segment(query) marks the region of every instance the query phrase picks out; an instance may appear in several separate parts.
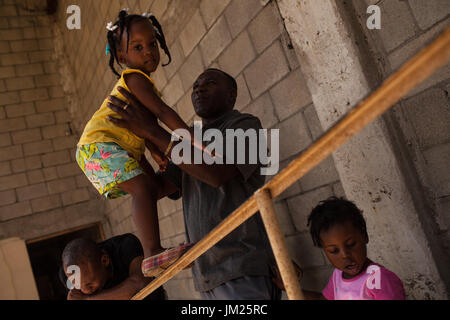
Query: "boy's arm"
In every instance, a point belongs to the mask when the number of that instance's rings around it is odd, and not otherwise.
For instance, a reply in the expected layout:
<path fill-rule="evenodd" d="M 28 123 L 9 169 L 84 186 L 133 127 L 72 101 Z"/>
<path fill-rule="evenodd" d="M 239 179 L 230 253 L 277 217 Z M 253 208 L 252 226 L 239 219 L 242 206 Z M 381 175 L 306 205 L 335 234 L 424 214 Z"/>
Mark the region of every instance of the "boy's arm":
<path fill-rule="evenodd" d="M 144 75 L 137 73 L 126 74 L 125 79 L 126 83 L 132 94 L 146 107 L 163 123 L 172 130 L 182 128 L 190 131 L 190 128 L 172 108 L 165 104 L 155 92 L 153 86 Z"/>

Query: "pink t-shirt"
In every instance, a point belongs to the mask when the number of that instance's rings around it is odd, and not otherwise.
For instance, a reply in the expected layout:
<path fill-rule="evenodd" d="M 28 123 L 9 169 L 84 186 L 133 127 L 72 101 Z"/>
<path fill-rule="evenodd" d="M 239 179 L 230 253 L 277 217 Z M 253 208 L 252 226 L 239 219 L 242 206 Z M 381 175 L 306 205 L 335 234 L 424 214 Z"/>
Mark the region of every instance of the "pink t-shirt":
<path fill-rule="evenodd" d="M 377 263 L 371 263 L 364 272 L 352 279 L 344 279 L 342 276 L 342 271 L 338 269 L 334 269 L 333 273 L 326 287 L 322 292 L 323 296 L 328 300 L 405 300 L 405 294 L 402 282 L 395 274 Z"/>

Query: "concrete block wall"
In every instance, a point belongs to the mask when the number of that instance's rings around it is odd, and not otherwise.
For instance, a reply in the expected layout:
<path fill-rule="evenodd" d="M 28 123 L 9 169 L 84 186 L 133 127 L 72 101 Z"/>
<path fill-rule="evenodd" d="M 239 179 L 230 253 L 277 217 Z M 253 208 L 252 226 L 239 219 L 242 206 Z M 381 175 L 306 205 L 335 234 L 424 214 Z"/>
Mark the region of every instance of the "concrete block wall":
<path fill-rule="evenodd" d="M 54 45 L 52 27 L 52 19 L 42 10 L 29 11 L 26 2 L 11 0 L 0 0 L 0 204 L 0 238 L 19 237 L 25 240 L 46 235 L 90 223 L 102 221 L 102 214 L 97 214 L 96 205 L 97 197 L 88 186 L 87 181 L 75 162 L 74 155 L 77 138 L 72 131 L 67 105 L 57 68 L 57 62 L 54 55 Z"/>
<path fill-rule="evenodd" d="M 160 67 L 152 76 L 166 103 L 172 107 L 190 124 L 196 119 L 190 98 L 193 81 L 207 67 L 218 67 L 231 74 L 238 82 L 238 96 L 236 109 L 253 114 L 260 118 L 264 128 L 280 129 L 280 171 L 323 133 L 296 56 L 275 4 L 271 3 L 264 6 L 257 0 L 201 0 L 107 1 L 61 1 L 57 18 L 57 25 L 60 31 L 60 41 L 64 48 L 64 60 L 69 72 L 65 71 L 61 77 L 73 79 L 73 86 L 64 87 L 75 102 L 69 106 L 74 131 L 79 134 L 87 121 L 110 91 L 116 80 L 110 70 L 105 56 L 106 36 L 105 23 L 115 20 L 120 9 L 128 6 L 131 12 L 152 12 L 162 24 L 172 56 L 172 63 L 164 68 Z M 332 269 L 321 251 L 313 247 L 305 224 L 307 216 L 314 205 L 332 195 L 345 196 L 332 160 L 329 158 L 276 199 L 279 217 L 293 257 L 304 270 L 305 276 L 302 283 L 305 288 L 319 290 L 325 286 Z M 181 201 L 165 199 L 158 202 L 161 236 L 165 246 L 179 244 L 185 240 Z M 118 200 L 104 201 L 105 211 L 109 218 L 111 229 L 109 236 L 126 232 L 137 232 L 132 218 L 129 196 Z M 196 299 L 200 296 L 193 288 L 191 270 L 186 270 L 164 285 L 171 299 Z M 69 30 L 65 27 L 66 9 L 69 4 L 77 4 L 81 7 L 82 21 L 81 30 Z M 164 63 L 166 58 L 162 52 L 161 59 Z"/>
<path fill-rule="evenodd" d="M 450 238 L 450 172 L 448 168 L 450 149 L 450 102 L 449 98 L 450 80 L 450 63 L 436 72 L 426 81 L 413 90 L 392 109 L 390 115 L 398 125 L 404 140 L 407 156 L 411 159 L 420 183 L 425 200 L 424 225 L 431 224 L 428 230 L 428 236 L 433 244 L 444 249 L 436 255 L 437 263 L 441 266 L 444 277 L 449 285 L 448 263 L 450 262 L 450 250 L 448 246 Z M 381 30 L 375 30 L 363 29 L 369 39 L 369 44 L 378 58 L 378 66 L 384 79 L 388 76 L 419 51 L 438 37 L 444 30 L 450 26 L 450 7 L 448 1 L 442 0 L 410 0 L 406 1 L 392 0 L 380 2 L 381 14 Z M 362 25 L 365 21 L 365 7 L 360 2 L 354 1 Z M 366 6 L 375 2 L 366 0 Z M 415 283 L 407 284 L 413 287 Z"/>

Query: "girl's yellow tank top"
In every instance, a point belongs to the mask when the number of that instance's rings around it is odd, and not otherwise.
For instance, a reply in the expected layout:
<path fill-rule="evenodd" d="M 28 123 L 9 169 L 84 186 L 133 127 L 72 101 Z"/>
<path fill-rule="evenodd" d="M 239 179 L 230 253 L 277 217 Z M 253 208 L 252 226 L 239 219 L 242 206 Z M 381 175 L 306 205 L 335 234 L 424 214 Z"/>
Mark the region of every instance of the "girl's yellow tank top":
<path fill-rule="evenodd" d="M 135 135 L 126 129 L 119 127 L 115 125 L 106 118 L 109 116 L 120 118 L 118 114 L 106 106 L 110 99 L 106 98 L 103 102 L 101 106 L 87 123 L 79 141 L 77 146 L 102 142 L 113 142 L 117 144 L 127 151 L 131 153 L 135 159 L 139 161 L 142 155 L 145 151 L 145 143 L 143 139 Z M 146 74 L 140 70 L 136 69 L 127 69 L 122 72 L 121 77 L 116 84 L 110 94 L 124 101 L 128 102 L 122 94 L 116 89 L 120 86 L 131 92 L 124 79 L 124 75 L 132 73 L 139 73 L 144 75 L 150 82 L 153 86 L 155 92 L 160 96 L 162 95 L 156 88 L 152 79 Z"/>

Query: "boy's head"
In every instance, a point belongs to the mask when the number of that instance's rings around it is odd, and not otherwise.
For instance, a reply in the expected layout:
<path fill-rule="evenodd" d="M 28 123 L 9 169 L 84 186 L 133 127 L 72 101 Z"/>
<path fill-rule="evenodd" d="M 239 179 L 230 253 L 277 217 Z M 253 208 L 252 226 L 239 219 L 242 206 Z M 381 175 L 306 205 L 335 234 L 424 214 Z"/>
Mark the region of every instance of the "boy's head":
<path fill-rule="evenodd" d="M 308 218 L 308 224 L 313 241 L 315 246 L 322 247 L 331 264 L 338 269 L 344 272 L 344 276 L 351 277 L 358 275 L 363 269 L 367 260 L 367 250 L 368 236 L 365 221 L 360 210 L 350 201 L 340 198 L 332 197 L 318 204 L 312 211 Z"/>
<path fill-rule="evenodd" d="M 197 115 L 204 119 L 212 119 L 222 114 L 227 111 L 232 110 L 236 101 L 237 93 L 237 83 L 233 77 L 221 70 L 213 68 L 209 68 L 202 73 L 196 80 L 193 85 L 193 89 L 191 97 L 194 108 Z"/>
<path fill-rule="evenodd" d="M 90 295 L 102 289 L 110 275 L 109 266 L 110 268 L 110 258 L 108 254 L 100 249 L 96 243 L 93 240 L 85 238 L 80 238 L 73 240 L 67 244 L 62 254 L 62 261 L 64 272 L 68 278 L 72 275 L 67 272 L 68 266 L 75 265 L 80 268 L 80 289 L 83 294 Z"/>
<path fill-rule="evenodd" d="M 158 47 L 158 42 L 169 58 L 169 62 L 163 66 L 168 65 L 171 60 L 171 56 L 166 44 L 164 34 L 160 25 L 156 18 L 152 15 L 128 15 L 127 10 L 121 10 L 118 19 L 114 24 L 110 23 L 108 26 L 108 31 L 107 36 L 110 55 L 110 66 L 114 73 L 119 76 L 114 67 L 114 61 L 120 65 L 125 64 L 128 68 L 139 69 L 149 74 L 156 70 L 160 61 L 160 55 Z"/>

